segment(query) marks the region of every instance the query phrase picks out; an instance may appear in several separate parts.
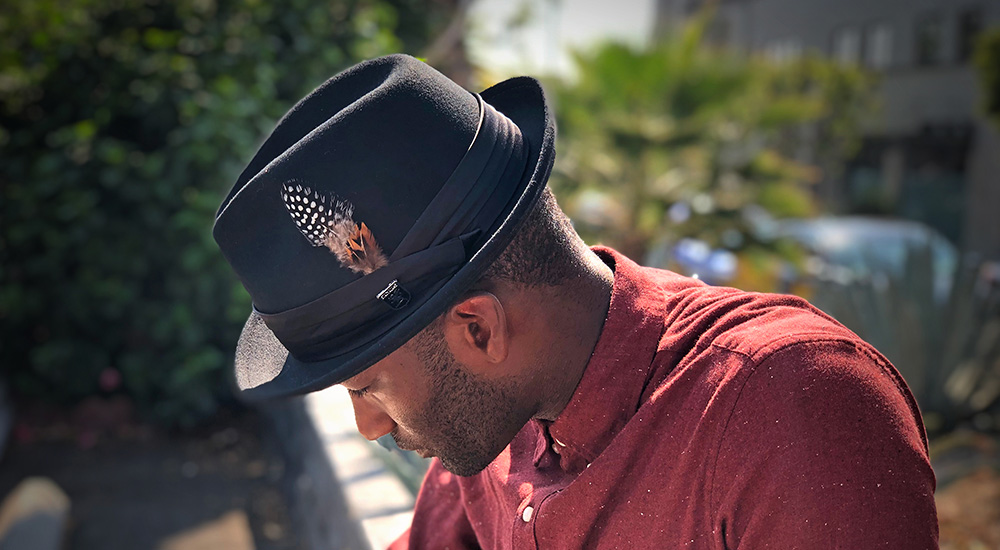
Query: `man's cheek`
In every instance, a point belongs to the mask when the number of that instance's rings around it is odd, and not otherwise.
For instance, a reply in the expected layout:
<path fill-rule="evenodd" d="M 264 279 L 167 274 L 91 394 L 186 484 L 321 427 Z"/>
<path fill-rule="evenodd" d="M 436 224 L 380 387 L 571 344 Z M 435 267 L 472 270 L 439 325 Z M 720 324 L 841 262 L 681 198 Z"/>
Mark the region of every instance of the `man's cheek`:
<path fill-rule="evenodd" d="M 426 436 L 426 424 L 418 419 L 416 414 L 403 412 L 398 418 L 396 433 L 398 437 L 405 442 L 417 444 L 421 443 Z"/>

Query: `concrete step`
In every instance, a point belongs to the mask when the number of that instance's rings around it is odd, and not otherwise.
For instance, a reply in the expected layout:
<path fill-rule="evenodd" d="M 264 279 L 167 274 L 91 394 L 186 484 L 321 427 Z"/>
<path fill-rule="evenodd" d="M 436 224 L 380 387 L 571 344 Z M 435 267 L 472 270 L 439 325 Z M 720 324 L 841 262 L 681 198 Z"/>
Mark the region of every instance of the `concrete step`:
<path fill-rule="evenodd" d="M 50 479 L 42 477 L 29 477 L 20 483 L 5 499 L 0 507 L 0 550 L 58 550 L 62 548 L 68 523 L 70 508 L 70 501 L 67 495 Z"/>

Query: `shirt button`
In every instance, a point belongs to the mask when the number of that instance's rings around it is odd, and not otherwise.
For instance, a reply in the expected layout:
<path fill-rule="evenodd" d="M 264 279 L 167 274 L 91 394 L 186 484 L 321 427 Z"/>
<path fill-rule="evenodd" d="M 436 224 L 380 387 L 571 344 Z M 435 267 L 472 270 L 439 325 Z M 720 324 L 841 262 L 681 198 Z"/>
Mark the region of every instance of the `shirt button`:
<path fill-rule="evenodd" d="M 529 506 L 524 508 L 521 518 L 525 523 L 530 522 L 533 514 L 533 507 Z"/>

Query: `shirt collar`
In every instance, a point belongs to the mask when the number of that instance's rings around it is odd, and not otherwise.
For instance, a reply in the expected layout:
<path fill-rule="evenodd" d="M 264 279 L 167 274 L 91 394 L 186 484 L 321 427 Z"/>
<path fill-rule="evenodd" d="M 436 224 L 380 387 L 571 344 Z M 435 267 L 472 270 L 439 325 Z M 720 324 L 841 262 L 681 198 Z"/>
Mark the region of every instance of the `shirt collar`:
<path fill-rule="evenodd" d="M 569 403 L 556 420 L 548 426 L 549 435 L 564 449 L 560 452 L 565 460 L 576 454 L 588 464 L 596 458 L 638 410 L 660 337 L 664 331 L 665 305 L 661 292 L 650 292 L 655 282 L 648 269 L 641 267 L 613 249 L 593 246 L 592 250 L 614 271 L 614 281 L 609 310 L 599 338 L 585 371 Z"/>

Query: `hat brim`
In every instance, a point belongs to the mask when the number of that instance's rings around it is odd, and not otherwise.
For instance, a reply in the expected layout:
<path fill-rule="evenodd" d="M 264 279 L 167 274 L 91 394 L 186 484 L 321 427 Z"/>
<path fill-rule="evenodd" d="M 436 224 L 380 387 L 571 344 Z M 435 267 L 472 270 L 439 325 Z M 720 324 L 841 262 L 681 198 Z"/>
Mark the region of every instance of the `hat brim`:
<path fill-rule="evenodd" d="M 487 267 L 499 256 L 536 203 L 551 173 L 555 154 L 555 121 L 539 81 L 529 77 L 516 77 L 492 86 L 480 94 L 484 100 L 517 124 L 528 144 L 528 165 L 534 168 L 526 171 L 518 187 L 523 190 L 504 220 L 465 265 L 452 276 L 438 284 L 439 288 L 418 302 L 411 304 L 412 313 L 374 340 L 351 351 L 317 362 L 300 361 L 291 356 L 257 314 L 251 314 L 241 334 L 237 347 L 234 370 L 235 383 L 241 398 L 250 401 L 261 401 L 304 394 L 331 386 L 355 376 L 399 348 L 446 310 L 459 296 L 478 280 Z"/>

